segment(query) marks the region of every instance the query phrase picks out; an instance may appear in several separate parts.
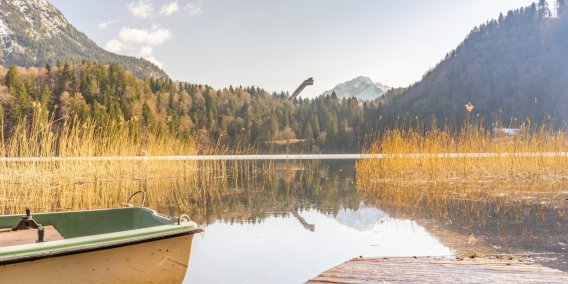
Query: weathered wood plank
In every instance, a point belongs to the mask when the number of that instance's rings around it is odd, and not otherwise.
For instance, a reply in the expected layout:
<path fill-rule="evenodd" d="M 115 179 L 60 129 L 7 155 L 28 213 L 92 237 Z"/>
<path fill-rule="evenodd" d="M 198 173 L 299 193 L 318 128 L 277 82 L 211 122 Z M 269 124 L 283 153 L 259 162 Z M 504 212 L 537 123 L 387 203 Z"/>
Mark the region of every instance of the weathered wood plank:
<path fill-rule="evenodd" d="M 401 282 L 439 283 L 530 283 L 538 282 L 555 283 L 568 283 L 568 274 L 562 271 L 541 266 L 532 262 L 530 258 L 491 256 L 480 258 L 434 257 L 426 257 L 410 258 L 406 257 L 382 258 L 356 258 L 328 270 L 307 282 L 309 284 L 337 283 L 358 284 Z"/>

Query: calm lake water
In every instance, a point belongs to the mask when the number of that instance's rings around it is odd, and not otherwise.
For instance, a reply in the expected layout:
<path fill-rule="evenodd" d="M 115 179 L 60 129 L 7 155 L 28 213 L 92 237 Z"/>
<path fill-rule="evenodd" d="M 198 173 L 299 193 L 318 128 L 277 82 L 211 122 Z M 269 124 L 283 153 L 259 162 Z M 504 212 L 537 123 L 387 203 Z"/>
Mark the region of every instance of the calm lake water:
<path fill-rule="evenodd" d="M 146 206 L 171 216 L 188 213 L 192 219 L 204 227 L 206 232 L 194 236 L 190 265 L 184 283 L 301 283 L 336 265 L 356 257 L 458 255 L 464 257 L 474 254 L 499 254 L 530 255 L 533 261 L 568 272 L 568 219 L 566 215 L 568 192 L 568 180 L 551 185 L 534 179 L 525 184 L 505 184 L 494 182 L 466 184 L 467 180 L 456 183 L 428 181 L 412 183 L 394 180 L 378 182 L 372 185 L 356 185 L 355 155 L 302 156 L 297 160 L 279 160 L 291 156 L 260 156 L 258 160 L 251 160 L 254 156 L 235 156 L 229 162 L 219 161 L 218 157 L 153 157 L 110 157 L 98 160 L 14 161 L 10 179 L 3 180 L 0 197 L 4 214 L 20 214 L 28 205 L 36 212 L 68 211 L 88 209 L 121 207 L 132 193 L 143 189 L 148 195 Z M 138 195 L 131 204 L 141 204 L 142 197 Z M 20 163 L 28 170 L 21 172 Z M 81 171 L 69 171 L 75 166 Z"/>
<path fill-rule="evenodd" d="M 421 188 L 402 191 L 398 188 L 387 188 L 369 193 L 357 189 L 354 184 L 354 163 L 350 161 L 323 161 L 314 166 L 275 166 L 275 175 L 261 179 L 249 185 L 230 188 L 230 194 L 197 209 L 192 218 L 205 226 L 205 233 L 194 237 L 190 265 L 184 283 L 301 283 L 336 265 L 355 257 L 447 255 L 470 252 L 529 254 L 546 265 L 567 271 L 568 220 L 564 215 L 563 190 L 549 194 L 534 190 L 519 198 L 519 192 L 513 191 L 497 195 L 480 190 Z"/>

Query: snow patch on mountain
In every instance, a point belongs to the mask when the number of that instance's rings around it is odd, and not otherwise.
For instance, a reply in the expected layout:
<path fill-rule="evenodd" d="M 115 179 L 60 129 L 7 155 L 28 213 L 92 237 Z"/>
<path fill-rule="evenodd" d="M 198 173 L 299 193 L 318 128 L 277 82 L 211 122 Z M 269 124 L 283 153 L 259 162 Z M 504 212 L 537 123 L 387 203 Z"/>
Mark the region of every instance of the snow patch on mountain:
<path fill-rule="evenodd" d="M 25 52 L 25 48 L 16 42 L 12 40 L 14 37 L 14 33 L 6 23 L 6 21 L 4 17 L 4 15 L 0 14 L 0 41 L 2 44 L 2 49 L 4 54 L 11 54 L 15 52 L 21 52 L 19 53 Z"/>
<path fill-rule="evenodd" d="M 21 13 L 22 13 L 27 16 L 26 17 L 27 21 L 33 24 L 33 20 L 29 15 L 27 12 L 29 11 L 29 9 L 27 5 L 24 1 L 18 0 L 14 2 L 18 7 Z"/>
<path fill-rule="evenodd" d="M 385 93 L 390 89 L 392 88 L 392 87 L 385 85 L 379 82 L 375 82 L 375 84 L 379 89 Z"/>
<path fill-rule="evenodd" d="M 13 52 L 11 44 L 11 38 L 13 34 L 13 33 L 10 28 L 9 28 L 5 22 L 3 14 L 0 14 L 0 41 L 2 45 L 3 51 L 6 53 L 11 53 Z"/>
<path fill-rule="evenodd" d="M 379 83 L 375 83 L 369 78 L 364 76 L 360 76 L 356 78 L 338 85 L 331 90 L 324 92 L 323 95 L 330 95 L 334 92 L 338 97 L 343 98 L 341 97 L 347 98 L 354 97 L 360 100 L 372 100 L 377 98 L 385 94 L 385 93 L 390 87 Z"/>
<path fill-rule="evenodd" d="M 31 37 L 35 39 L 39 39 L 52 38 L 61 34 L 63 29 L 69 25 L 67 21 L 55 7 L 44 0 L 6 0 L 7 4 L 9 3 L 15 6 L 29 25 L 25 31 Z"/>

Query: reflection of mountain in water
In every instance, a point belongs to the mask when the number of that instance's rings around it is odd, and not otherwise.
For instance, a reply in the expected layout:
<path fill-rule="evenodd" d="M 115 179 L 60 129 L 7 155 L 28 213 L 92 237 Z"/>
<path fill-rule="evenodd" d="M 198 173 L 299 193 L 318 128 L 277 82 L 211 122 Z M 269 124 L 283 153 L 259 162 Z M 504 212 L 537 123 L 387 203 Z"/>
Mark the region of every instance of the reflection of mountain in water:
<path fill-rule="evenodd" d="M 343 209 L 339 210 L 335 217 L 338 223 L 362 232 L 372 230 L 376 224 L 381 223 L 389 217 L 382 211 L 376 208 L 369 207 L 365 207 L 362 203 L 361 205 L 362 206 L 355 210 L 351 209 Z"/>

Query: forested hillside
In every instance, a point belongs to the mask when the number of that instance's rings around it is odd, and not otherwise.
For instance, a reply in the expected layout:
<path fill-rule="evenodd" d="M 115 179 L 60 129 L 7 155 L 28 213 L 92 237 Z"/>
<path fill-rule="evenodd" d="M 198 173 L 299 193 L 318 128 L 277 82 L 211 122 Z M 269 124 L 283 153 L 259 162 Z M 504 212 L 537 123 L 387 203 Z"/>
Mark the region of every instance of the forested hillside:
<path fill-rule="evenodd" d="M 48 68 L 23 68 L 13 65 L 8 69 L 0 69 L 0 76 L 4 79 L 0 85 L 0 99 L 5 137 L 9 137 L 12 130 L 20 121 L 31 118 L 34 108 L 42 108 L 50 113 L 57 124 L 72 120 L 81 122 L 90 121 L 102 125 L 127 123 L 136 124 L 146 133 L 154 135 L 171 135 L 187 141 L 194 139 L 203 147 L 219 145 L 235 148 L 283 151 L 289 150 L 322 151 L 356 150 L 360 143 L 365 141 L 365 134 L 377 127 L 380 117 L 378 113 L 379 103 L 366 102 L 362 104 L 355 99 L 338 99 L 335 94 L 316 98 L 290 101 L 287 94 L 271 94 L 257 87 L 232 87 L 216 90 L 208 86 L 177 82 L 162 78 L 139 79 L 118 64 L 107 65 L 101 62 L 84 61 L 80 64 L 64 63 Z"/>
<path fill-rule="evenodd" d="M 421 81 L 408 88 L 402 95 L 394 98 L 384 110 L 383 114 L 387 122 L 392 124 L 399 120 L 413 120 L 417 117 L 424 121 L 430 121 L 434 116 L 439 120 L 445 119 L 459 126 L 467 114 L 465 106 L 469 101 L 474 107 L 471 114 L 484 119 L 487 124 L 498 121 L 505 123 L 519 124 L 528 120 L 549 123 L 562 127 L 568 120 L 568 52 L 568 12 L 564 1 L 558 1 L 558 17 L 553 17 L 546 1 L 541 1 L 537 4 L 510 12 L 473 29 L 464 41 L 433 69 L 426 73 Z"/>

